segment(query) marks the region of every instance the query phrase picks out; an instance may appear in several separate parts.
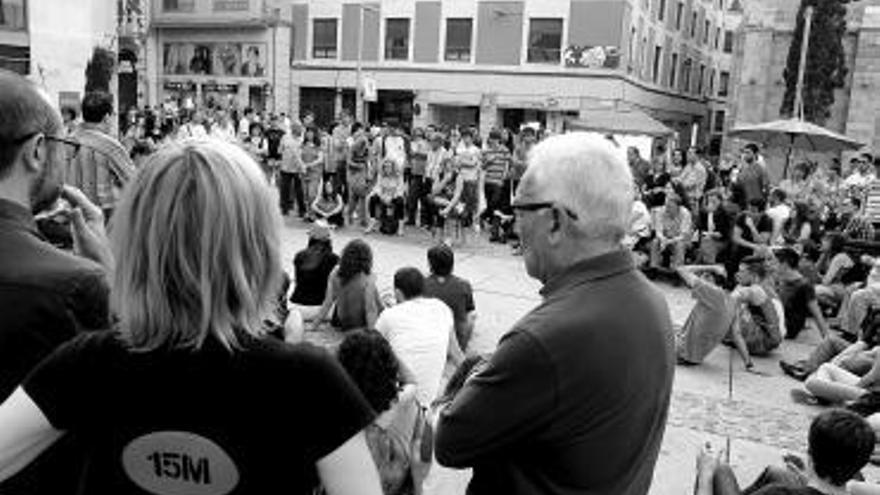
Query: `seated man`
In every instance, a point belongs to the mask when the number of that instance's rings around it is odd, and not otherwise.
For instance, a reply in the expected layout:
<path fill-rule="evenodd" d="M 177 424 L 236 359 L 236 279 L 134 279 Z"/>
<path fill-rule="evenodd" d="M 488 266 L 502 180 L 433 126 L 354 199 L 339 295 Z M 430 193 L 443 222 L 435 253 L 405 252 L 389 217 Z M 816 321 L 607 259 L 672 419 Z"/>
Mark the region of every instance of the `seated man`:
<path fill-rule="evenodd" d="M 829 333 L 828 326 L 818 304 L 814 287 L 798 270 L 800 255 L 793 249 L 789 247 L 784 247 L 775 251 L 775 256 L 779 263 L 776 277 L 777 281 L 776 286 L 785 311 L 786 339 L 795 339 L 805 326 L 807 315 L 813 318 L 823 338 L 828 337 Z"/>
<path fill-rule="evenodd" d="M 706 209 L 700 212 L 698 217 L 697 226 L 699 233 L 699 252 L 701 262 L 705 264 L 715 264 L 721 256 L 726 254 L 730 243 L 730 237 L 732 229 L 731 218 L 722 207 L 722 197 L 720 191 L 714 190 L 706 194 Z"/>
<path fill-rule="evenodd" d="M 430 248 L 427 253 L 427 257 L 431 275 L 425 279 L 425 296 L 437 298 L 445 303 L 453 313 L 457 346 L 462 352 L 466 351 L 473 334 L 476 318 L 475 304 L 471 285 L 468 281 L 453 275 L 454 261 L 454 252 L 447 244 L 441 243 Z"/>
<path fill-rule="evenodd" d="M 778 347 L 782 340 L 781 323 L 784 319 L 777 309 L 771 292 L 765 288 L 763 281 L 766 276 L 765 259 L 758 254 L 743 259 L 736 275 L 737 285 L 731 295 L 737 304 L 737 314 L 731 334 L 732 341 L 746 364 L 747 371 L 753 369 L 752 356 L 765 356 Z"/>
<path fill-rule="evenodd" d="M 669 268 L 674 269 L 683 264 L 687 249 L 691 241 L 692 229 L 691 213 L 682 204 L 681 197 L 671 189 L 667 193 L 665 205 L 662 210 L 658 213 L 655 226 L 655 238 L 651 244 L 650 266 L 655 269 L 661 268 L 662 257 L 669 255 Z"/>
<path fill-rule="evenodd" d="M 738 495 L 742 493 L 750 493 L 754 495 L 830 495 L 849 492 L 857 493 L 851 489 L 864 488 L 861 483 L 850 480 L 860 477 L 860 471 L 869 461 L 875 445 L 875 433 L 863 418 L 849 411 L 834 409 L 819 414 L 812 422 L 808 436 L 808 450 L 809 462 L 806 467 L 796 456 L 785 456 L 786 468 L 768 467 L 751 486 L 742 491 L 730 466 L 721 462 L 721 455 L 715 455 L 707 448 L 698 455 L 695 495 Z"/>
<path fill-rule="evenodd" d="M 416 398 L 420 405 L 427 409 L 437 397 L 450 344 L 455 338 L 452 312 L 443 302 L 437 299 L 424 297 L 425 280 L 421 272 L 415 268 L 409 267 L 398 270 L 394 277 L 395 294 L 398 304 L 383 311 L 376 323 L 376 330 L 387 339 L 404 369 L 413 376 L 416 387 Z"/>
<path fill-rule="evenodd" d="M 676 334 L 676 352 L 679 364 L 700 364 L 703 360 L 731 331 L 736 313 L 736 303 L 723 287 L 726 276 L 724 269 L 718 266 L 680 266 L 677 271 L 687 286 L 691 288 L 691 293 L 696 302 L 681 330 Z"/>
<path fill-rule="evenodd" d="M 377 181 L 368 201 L 371 220 L 366 232 L 374 231 L 378 222 L 381 233 L 389 235 L 403 235 L 404 211 L 404 196 L 405 186 L 402 175 L 397 171 L 394 160 L 386 159 L 382 164 Z"/>

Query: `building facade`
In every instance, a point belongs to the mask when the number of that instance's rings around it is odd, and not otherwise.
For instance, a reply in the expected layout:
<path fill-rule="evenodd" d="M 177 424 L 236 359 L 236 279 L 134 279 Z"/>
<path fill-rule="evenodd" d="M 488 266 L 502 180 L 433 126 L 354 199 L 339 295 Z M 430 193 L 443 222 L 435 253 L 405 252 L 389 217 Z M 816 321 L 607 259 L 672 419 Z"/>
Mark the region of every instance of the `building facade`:
<path fill-rule="evenodd" d="M 624 107 L 643 111 L 677 131 L 681 143 L 709 141 L 711 118 L 727 104 L 721 82 L 726 72 L 728 85 L 732 51 L 724 38 L 732 35 L 727 16 L 729 0 L 536 0 L 514 1 L 452 0 L 383 0 L 367 3 L 333 0 L 292 0 L 291 93 L 294 111 L 313 110 L 321 121 L 331 120 L 344 108 L 354 113 L 358 64 L 362 70 L 362 78 L 377 88 L 377 101 L 368 105 L 369 121 L 399 121 L 405 125 L 448 124 L 478 125 L 483 131 L 496 126 L 515 127 L 524 122 L 539 121 L 556 132 L 563 129 L 567 118 L 589 119 L 591 111 Z"/>
<path fill-rule="evenodd" d="M 290 5 L 269 0 L 157 0 L 152 3 L 149 38 L 147 44 L 147 100 L 149 104 L 173 103 L 182 107 L 208 106 L 231 107 L 284 112 L 289 111 L 290 43 L 291 38 Z"/>
<path fill-rule="evenodd" d="M 85 86 L 85 68 L 96 46 L 115 50 L 117 23 L 116 0 L 78 0 L 74 2 L 67 0 L 4 0 L 0 5 L 0 67 L 28 76 L 45 88 L 57 104 L 78 106 Z"/>

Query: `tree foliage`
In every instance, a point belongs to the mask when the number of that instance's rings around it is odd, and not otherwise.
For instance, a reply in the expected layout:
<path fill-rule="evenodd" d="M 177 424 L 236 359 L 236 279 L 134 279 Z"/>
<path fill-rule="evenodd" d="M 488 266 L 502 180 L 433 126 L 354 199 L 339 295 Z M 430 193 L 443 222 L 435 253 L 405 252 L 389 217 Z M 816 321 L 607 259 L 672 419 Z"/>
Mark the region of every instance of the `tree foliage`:
<path fill-rule="evenodd" d="M 96 46 L 93 51 L 92 56 L 87 64 L 85 71 L 86 82 L 85 85 L 85 92 L 98 91 L 110 92 L 110 86 L 115 65 L 115 56 L 112 50 L 98 46 Z"/>
<path fill-rule="evenodd" d="M 808 6 L 813 6 L 813 13 L 803 86 L 804 116 L 806 120 L 822 125 L 830 115 L 830 109 L 835 100 L 834 90 L 843 87 L 848 73 L 843 43 L 843 39 L 846 31 L 846 5 L 850 0 L 801 0 L 797 21 L 783 74 L 786 88 L 780 112 L 784 116 L 792 116 L 797 111 L 794 107 L 803 34 L 805 25 L 804 12 Z"/>

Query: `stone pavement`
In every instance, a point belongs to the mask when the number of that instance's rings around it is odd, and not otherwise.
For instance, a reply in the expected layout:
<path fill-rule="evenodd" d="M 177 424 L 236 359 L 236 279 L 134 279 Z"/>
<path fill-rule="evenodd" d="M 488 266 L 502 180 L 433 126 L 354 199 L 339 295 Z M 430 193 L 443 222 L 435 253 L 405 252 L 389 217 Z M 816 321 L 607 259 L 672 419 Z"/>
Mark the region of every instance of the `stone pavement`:
<path fill-rule="evenodd" d="M 730 349 L 718 347 L 701 366 L 677 367 L 668 424 L 651 491 L 652 495 L 680 495 L 693 492 L 695 457 L 700 447 L 708 441 L 719 449 L 730 443 L 730 460 L 742 484 L 748 485 L 766 465 L 779 462 L 783 453 L 791 452 L 803 455 L 806 448 L 806 436 L 811 418 L 822 409 L 792 403 L 788 392 L 801 384 L 781 374 L 776 362 L 783 357 L 791 359 L 805 355 L 818 340 L 818 331 L 804 331 L 797 341 L 784 343 L 782 350 L 770 357 L 755 359 L 756 367 L 763 375 L 745 373 L 740 359 Z M 504 332 L 540 301 L 538 290 L 540 285 L 526 275 L 521 257 L 512 256 L 509 247 L 489 244 L 483 240 L 475 240 L 472 245 L 456 248 L 455 273 L 469 280 L 473 286 L 478 315 L 472 346 L 477 352 L 491 352 Z M 390 291 L 394 272 L 405 265 L 427 270 L 426 250 L 434 243 L 428 233 L 409 227 L 405 237 L 390 237 L 375 233 L 366 237 L 374 251 L 374 267 L 380 291 Z M 287 219 L 283 241 L 286 269 L 292 272 L 292 256 L 306 245 L 307 226 L 296 220 Z M 681 325 L 693 304 L 686 289 L 663 285 L 674 323 Z M 347 241 L 362 236 L 360 229 L 348 228 L 334 234 L 334 248 L 338 253 Z M 864 472 L 869 480 L 880 481 L 880 469 L 870 468 Z M 729 369 L 733 369 L 731 384 Z"/>

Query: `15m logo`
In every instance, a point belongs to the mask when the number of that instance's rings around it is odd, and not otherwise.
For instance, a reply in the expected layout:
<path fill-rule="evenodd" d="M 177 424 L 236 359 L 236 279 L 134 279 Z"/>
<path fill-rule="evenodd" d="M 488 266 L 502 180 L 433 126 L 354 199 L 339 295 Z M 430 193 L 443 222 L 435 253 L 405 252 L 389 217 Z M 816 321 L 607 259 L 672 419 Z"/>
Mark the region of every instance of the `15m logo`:
<path fill-rule="evenodd" d="M 147 434 L 132 441 L 123 449 L 122 458 L 123 468 L 128 476 L 136 485 L 156 495 L 226 495 L 234 489 L 239 480 L 239 473 L 232 459 L 222 448 L 209 439 L 188 432 L 166 431 Z"/>

